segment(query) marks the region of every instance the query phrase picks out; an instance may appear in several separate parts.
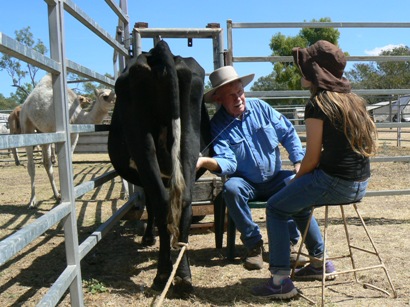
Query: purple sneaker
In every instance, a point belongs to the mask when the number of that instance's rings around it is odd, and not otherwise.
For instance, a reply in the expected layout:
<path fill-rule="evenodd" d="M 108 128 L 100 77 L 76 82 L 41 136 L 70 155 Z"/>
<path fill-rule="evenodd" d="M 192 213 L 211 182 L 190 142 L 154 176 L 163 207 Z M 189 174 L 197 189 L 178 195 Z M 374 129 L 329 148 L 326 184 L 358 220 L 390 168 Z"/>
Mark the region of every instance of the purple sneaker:
<path fill-rule="evenodd" d="M 251 292 L 253 296 L 258 296 L 276 299 L 289 299 L 297 295 L 298 292 L 290 278 L 284 279 L 282 282 L 282 284 L 277 286 L 273 284 L 273 278 L 269 278 L 269 280 L 264 284 L 253 288 Z"/>
<path fill-rule="evenodd" d="M 294 279 L 297 280 L 322 280 L 322 275 L 323 271 L 322 267 L 318 268 L 313 267 L 311 264 L 308 265 L 296 271 L 294 275 Z M 326 273 L 334 273 L 335 269 L 334 265 L 331 261 L 327 261 L 326 264 Z M 336 277 L 336 275 L 332 275 L 330 276 L 326 276 L 326 280 L 334 280 Z"/>

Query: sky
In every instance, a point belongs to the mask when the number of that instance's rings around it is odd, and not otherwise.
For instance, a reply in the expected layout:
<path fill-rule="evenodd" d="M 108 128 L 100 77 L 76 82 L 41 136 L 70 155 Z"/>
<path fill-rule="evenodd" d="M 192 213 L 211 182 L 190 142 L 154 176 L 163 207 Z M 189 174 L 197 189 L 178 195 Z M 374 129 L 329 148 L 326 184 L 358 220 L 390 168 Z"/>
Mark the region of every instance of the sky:
<path fill-rule="evenodd" d="M 291 1 L 259 0 L 249 1 L 240 0 L 232 1 L 210 0 L 205 1 L 187 0 L 176 1 L 162 0 L 148 1 L 128 0 L 128 13 L 131 27 L 137 22 L 147 22 L 150 28 L 205 28 L 208 23 L 219 23 L 224 30 L 224 48 L 227 48 L 226 31 L 227 19 L 236 22 L 301 22 L 328 17 L 334 22 L 409 22 L 410 1 L 404 0 L 347 0 L 339 2 L 320 0 L 310 2 L 297 0 Z M 66 12 L 64 16 L 65 26 L 66 52 L 68 58 L 101 74 L 109 73 L 113 76 L 113 51 L 109 46 Z M 37 0 L 24 0 L 12 1 L 0 0 L 0 32 L 15 39 L 15 31 L 29 26 L 35 40 L 40 39 L 48 46 L 47 6 L 45 1 Z M 339 46 L 351 55 L 375 55 L 385 48 L 400 45 L 410 46 L 410 29 L 389 28 L 391 29 L 340 28 Z M 234 56 L 270 56 L 272 51 L 269 47 L 271 37 L 279 32 L 287 36 L 296 36 L 301 29 L 233 29 Z M 193 39 L 193 47 L 187 47 L 187 39 L 168 39 L 171 50 L 175 55 L 194 57 L 209 75 L 213 68 L 212 41 L 208 39 Z M 79 7 L 114 38 L 118 20 L 104 0 L 72 0 Z M 272 63 L 233 63 L 240 76 L 255 72 L 255 80 L 272 72 Z M 4 69 L 0 74 L 0 93 L 7 97 L 16 90 L 11 85 L 11 78 Z M 143 39 L 142 48 L 145 52 L 153 47 L 152 39 Z M 39 80 L 44 74 L 43 70 L 36 75 Z"/>

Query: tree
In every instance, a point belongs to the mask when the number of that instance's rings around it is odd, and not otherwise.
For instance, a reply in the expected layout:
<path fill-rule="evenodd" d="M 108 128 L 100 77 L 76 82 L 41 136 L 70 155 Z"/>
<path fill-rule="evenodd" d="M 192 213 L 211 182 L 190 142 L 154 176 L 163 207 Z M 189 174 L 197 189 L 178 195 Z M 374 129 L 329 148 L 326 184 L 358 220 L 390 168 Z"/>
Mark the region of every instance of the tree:
<path fill-rule="evenodd" d="M 299 47 L 304 48 L 313 44 L 317 41 L 323 39 L 337 45 L 338 40 L 340 36 L 340 32 L 336 29 L 332 28 L 302 28 L 297 36 L 286 36 L 279 32 L 273 36 L 269 45 L 272 51 L 272 56 L 291 56 L 293 47 Z M 277 62 L 273 63 L 273 72 L 268 76 L 259 78 L 252 87 L 251 90 L 256 91 L 285 90 L 301 90 L 300 81 L 301 76 L 297 67 L 293 63 L 294 62 Z M 322 18 L 318 21 L 314 19 L 310 22 L 331 22 L 331 18 Z M 289 104 L 298 100 L 289 100 L 283 104 Z"/>
<path fill-rule="evenodd" d="M 23 62 L 4 53 L 0 59 L 0 70 L 5 70 L 11 78 L 13 86 L 17 87 L 15 94 L 10 97 L 19 103 L 23 103 L 28 95 L 36 85 L 36 75 L 39 69 L 39 68 L 31 64 Z M 16 33 L 15 40 L 28 47 L 44 55 L 49 51 L 39 38 L 36 43 L 30 30 L 30 26 L 14 32 Z M 27 76 L 30 80 L 30 82 L 22 83 Z"/>
<path fill-rule="evenodd" d="M 4 95 L 0 93 L 0 110 L 13 110 L 17 105 L 17 104 L 12 98 L 8 98 L 4 97 Z"/>
<path fill-rule="evenodd" d="M 346 72 L 346 76 L 352 81 L 355 88 L 378 89 L 408 88 L 410 83 L 410 61 L 399 61 L 379 62 L 375 61 L 368 64 L 354 64 L 352 70 Z M 388 50 L 383 51 L 378 55 L 385 56 L 410 56 L 410 50 L 408 46 L 401 46 Z"/>
<path fill-rule="evenodd" d="M 68 73 L 68 83 L 72 85 L 70 87 L 76 94 L 80 95 L 93 99 L 94 99 L 94 93 L 95 89 L 102 89 L 107 87 L 104 84 L 86 80 L 81 78 L 77 75 L 72 73 Z M 111 79 L 115 78 L 111 75 L 105 72 L 104 76 Z"/>

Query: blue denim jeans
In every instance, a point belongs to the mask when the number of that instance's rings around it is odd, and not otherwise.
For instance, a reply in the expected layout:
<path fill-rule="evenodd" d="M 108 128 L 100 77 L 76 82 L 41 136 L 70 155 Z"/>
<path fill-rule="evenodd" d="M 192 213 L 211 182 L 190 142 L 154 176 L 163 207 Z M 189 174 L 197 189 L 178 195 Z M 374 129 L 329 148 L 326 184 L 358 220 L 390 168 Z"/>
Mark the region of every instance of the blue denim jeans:
<path fill-rule="evenodd" d="M 273 178 L 267 182 L 257 184 L 251 183 L 240 177 L 231 177 L 225 182 L 222 193 L 230 215 L 241 235 L 241 239 L 244 245 L 248 249 L 252 249 L 262 238 L 258 224 L 253 221 L 251 211 L 248 205 L 248 202 L 254 200 L 261 201 L 265 201 L 272 195 L 286 186 L 284 180 L 294 175 L 292 171 L 282 170 Z M 293 244 L 297 243 L 300 237 L 300 235 L 293 220 L 288 219 L 287 223 L 289 239 Z"/>
<path fill-rule="evenodd" d="M 344 180 L 327 174 L 321 170 L 318 169 L 297 179 L 268 199 L 266 211 L 267 211 L 267 227 L 269 243 L 269 263 L 271 273 L 284 275 L 290 273 L 289 247 L 289 240 L 290 236 L 288 228 L 288 221 L 290 217 L 296 222 L 297 226 L 301 233 L 305 231 L 311 211 L 312 206 L 347 203 L 359 200 L 365 195 L 368 181 L 357 182 Z M 311 257 L 321 258 L 325 251 L 321 232 L 316 220 L 313 216 L 306 238 L 306 247 Z"/>

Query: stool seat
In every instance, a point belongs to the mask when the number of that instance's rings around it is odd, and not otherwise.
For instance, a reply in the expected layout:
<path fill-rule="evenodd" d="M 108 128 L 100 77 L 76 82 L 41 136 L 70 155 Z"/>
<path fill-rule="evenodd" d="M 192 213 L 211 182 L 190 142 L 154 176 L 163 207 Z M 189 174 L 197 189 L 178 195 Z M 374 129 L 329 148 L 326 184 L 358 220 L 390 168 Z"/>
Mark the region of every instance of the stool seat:
<path fill-rule="evenodd" d="M 325 292 L 327 277 L 338 276 L 345 274 L 353 273 L 355 282 L 360 284 L 365 288 L 371 288 L 382 292 L 390 296 L 390 292 L 368 283 L 360 282 L 357 273 L 376 269 L 383 269 L 389 284 L 393 293 L 393 297 L 397 298 L 397 293 L 394 287 L 386 267 L 379 253 L 363 219 L 358 209 L 357 205 L 360 201 L 355 202 L 332 205 L 316 206 L 312 207 L 310 217 L 306 229 L 303 234 L 296 261 L 302 255 L 301 251 L 305 241 L 306 237 L 314 211 L 320 207 L 325 207 L 325 219 L 323 237 L 325 252 L 322 261 L 322 289 L 321 306 L 325 306 Z M 347 248 L 347 254 L 343 255 L 337 255 L 330 257 L 326 256 L 328 237 L 328 219 L 329 207 L 336 207 L 337 205 L 340 209 L 343 222 Z M 360 225 L 364 231 L 371 245 L 371 250 L 353 245 L 348 229 L 348 221 L 345 215 L 344 206 L 350 206 L 354 208 L 356 214 L 360 221 Z M 326 273 L 326 261 L 341 259 L 343 258 L 350 258 L 351 269 L 341 270 L 337 270 L 337 264 L 336 267 L 336 271 L 331 273 Z M 354 255 L 359 252 L 363 252 L 377 257 L 379 264 L 375 265 L 358 267 L 355 261 Z M 292 279 L 296 270 L 296 266 L 293 266 L 291 274 Z M 338 243 L 344 241 L 338 239 Z"/>

